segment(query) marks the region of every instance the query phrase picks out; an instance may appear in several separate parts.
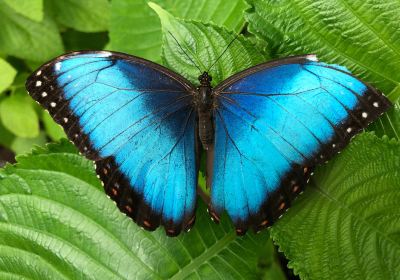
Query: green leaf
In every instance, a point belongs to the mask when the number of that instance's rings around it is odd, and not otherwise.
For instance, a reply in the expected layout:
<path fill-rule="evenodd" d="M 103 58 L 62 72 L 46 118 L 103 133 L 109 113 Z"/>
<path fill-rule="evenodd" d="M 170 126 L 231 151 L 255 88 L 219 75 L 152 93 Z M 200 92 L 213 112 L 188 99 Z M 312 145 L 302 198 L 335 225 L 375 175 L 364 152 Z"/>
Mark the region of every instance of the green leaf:
<path fill-rule="evenodd" d="M 102 190 L 101 184 L 97 177 L 91 161 L 87 160 L 83 157 L 77 155 L 77 148 L 66 139 L 62 139 L 57 143 L 52 143 L 48 144 L 44 147 L 37 146 L 30 150 L 29 154 L 19 155 L 17 156 L 18 168 L 37 170 L 45 170 L 66 173 L 83 181 L 91 185 L 100 190 Z"/>
<path fill-rule="evenodd" d="M 241 35 L 227 48 L 229 44 L 235 37 L 234 33 L 228 31 L 224 28 L 209 24 L 204 24 L 197 22 L 180 20 L 172 16 L 158 5 L 151 3 L 150 5 L 158 14 L 161 20 L 163 31 L 163 57 L 166 65 L 171 69 L 184 76 L 194 83 L 198 84 L 198 77 L 201 72 L 196 67 L 193 62 L 203 71 L 209 70 L 213 63 L 218 62 L 209 71 L 213 78 L 213 84 L 216 84 L 224 79 L 241 70 L 267 60 L 267 57 L 248 40 Z M 225 51 L 225 52 L 218 61 L 217 58 Z M 177 41 L 182 46 L 183 50 L 178 46 Z M 175 39 L 169 34 L 172 33 Z M 184 50 L 188 56 L 182 51 Z"/>
<path fill-rule="evenodd" d="M 10 146 L 10 148 L 14 153 L 18 155 L 29 152 L 37 145 L 44 145 L 47 141 L 46 136 L 44 132 L 40 132 L 38 136 L 31 138 L 15 137 L 12 142 Z"/>
<path fill-rule="evenodd" d="M 330 1 L 320 0 L 271 0 L 261 1 L 247 0 L 253 7 L 248 14 L 249 30 L 267 42 L 274 51 L 276 56 L 283 56 L 308 53 L 316 53 L 322 61 L 340 64 L 346 66 L 359 77 L 375 86 L 387 94 L 392 101 L 397 100 L 400 94 L 399 88 L 400 82 L 400 2 L 396 0 L 381 1 L 369 0 L 334 0 Z"/>
<path fill-rule="evenodd" d="M 7 97 L 0 102 L 0 118 L 2 122 L 5 127 L 16 135 L 20 137 L 32 138 L 38 136 L 39 132 L 39 122 L 37 114 L 33 107 L 32 100 L 26 95 L 21 94 L 17 93 Z"/>
<path fill-rule="evenodd" d="M 128 0 L 114 0 L 112 3 L 110 25 L 110 35 L 111 49 L 131 54 L 158 62 L 160 61 L 161 49 L 161 36 L 159 19 L 155 13 L 147 5 L 145 0 L 136 0 L 132 1 Z"/>
<path fill-rule="evenodd" d="M 146 5 L 150 1 L 142 0 L 113 0 L 112 5 L 110 28 L 111 48 L 115 50 L 121 51 L 149 59 L 155 61 L 160 62 L 162 41 L 160 21 L 157 15 Z M 209 23 L 211 22 L 231 30 L 238 32 L 244 27 L 244 20 L 243 11 L 249 6 L 242 0 L 234 0 L 230 1 L 220 0 L 213 1 L 205 0 L 192 0 L 188 1 L 172 0 L 156 0 L 155 2 L 175 16 L 184 19 L 189 19 Z"/>
<path fill-rule="evenodd" d="M 259 263 L 258 265 L 260 269 L 260 279 L 271 280 L 282 280 L 286 279 L 281 267 L 280 264 L 279 258 L 276 253 L 275 247 L 273 244 L 272 240 L 271 240 L 265 244 L 260 244 L 260 251 L 261 251 Z"/>
<path fill-rule="evenodd" d="M 0 93 L 7 89 L 12 83 L 15 77 L 17 72 L 16 71 L 13 67 L 4 60 L 0 58 Z"/>
<path fill-rule="evenodd" d="M 386 138 L 381 139 L 370 133 L 366 133 L 357 137 L 346 150 L 327 165 L 318 169 L 308 188 L 277 224 L 271 229 L 271 235 L 280 248 L 290 260 L 289 264 L 302 279 L 400 279 L 400 224 L 397 219 L 400 215 L 399 201 L 400 197 L 400 143 Z"/>
<path fill-rule="evenodd" d="M 5 3 L 18 13 L 30 19 L 35 21 L 40 22 L 43 20 L 43 0 L 4 0 Z"/>
<path fill-rule="evenodd" d="M 36 61 L 44 61 L 60 54 L 63 52 L 63 48 L 56 24 L 46 15 L 41 23 L 29 19 L 17 13 L 8 6 L 4 2 L 0 1 L 0 52 L 21 58 Z"/>
<path fill-rule="evenodd" d="M 51 7 L 50 9 L 57 22 L 65 26 L 70 27 L 83 32 L 93 32 L 106 31 L 108 27 L 110 4 L 108 0 L 87 0 L 83 1 L 79 0 L 65 0 L 63 1 L 49 1 L 48 5 Z"/>
<path fill-rule="evenodd" d="M 212 1 L 208 0 L 191 0 L 187 1 L 175 0 L 168 1 L 162 0 L 156 0 L 155 2 L 175 16 L 182 19 L 188 19 L 198 21 L 205 23 L 214 23 L 215 25 L 222 26 L 232 31 L 240 32 L 244 25 L 244 18 L 243 13 L 249 6 L 242 0 L 233 0 L 229 1 L 223 0 L 216 0 Z"/>
<path fill-rule="evenodd" d="M 66 138 L 66 135 L 64 131 L 61 126 L 56 123 L 55 122 L 49 114 L 48 112 L 44 111 L 43 110 L 42 117 L 42 121 L 44 125 L 45 130 L 50 138 L 55 141 L 62 139 L 62 138 Z"/>
<path fill-rule="evenodd" d="M 95 175 L 93 163 L 70 151 L 73 146 L 64 140 L 60 145 L 52 145 L 46 149 L 37 149 L 30 155 L 16 158 L 19 163 L 15 166 L 8 166 L 0 172 L 0 273 L 7 273 L 33 279 L 180 279 L 192 278 L 213 279 L 257 279 L 259 275 L 258 263 L 260 250 L 268 241 L 268 232 L 257 235 L 249 234 L 241 238 L 237 238 L 231 225 L 224 219 L 219 226 L 211 222 L 203 203 L 199 203 L 196 224 L 190 233 L 184 234 L 176 238 L 168 238 L 162 229 L 152 233 L 142 230 L 119 211 L 115 205 L 99 188 L 99 182 Z"/>

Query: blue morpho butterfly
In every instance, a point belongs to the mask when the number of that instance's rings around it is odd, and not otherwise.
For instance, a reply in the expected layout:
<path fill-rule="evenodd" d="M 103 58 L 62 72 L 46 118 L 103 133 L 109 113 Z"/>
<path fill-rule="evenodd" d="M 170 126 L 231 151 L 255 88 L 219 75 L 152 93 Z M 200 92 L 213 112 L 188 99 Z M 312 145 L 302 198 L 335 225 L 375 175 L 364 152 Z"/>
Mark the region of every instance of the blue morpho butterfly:
<path fill-rule="evenodd" d="M 104 183 L 105 190 L 121 210 L 147 230 L 153 230 L 162 224 L 169 236 L 176 236 L 183 230 L 189 230 L 195 222 L 196 191 L 201 150 L 207 150 L 207 182 L 211 190 L 209 213 L 216 222 L 225 209 L 234 223 L 238 234 L 244 234 L 250 226 L 256 231 L 273 224 L 290 205 L 295 196 L 302 192 L 314 166 L 327 160 L 344 148 L 352 137 L 389 108 L 391 104 L 381 93 L 353 76 L 343 67 L 318 62 L 314 55 L 291 57 L 260 64 L 233 75 L 214 88 L 210 84 L 211 78 L 206 71 L 199 78 L 199 86 L 195 86 L 181 76 L 162 66 L 140 58 L 121 53 L 105 51 L 81 51 L 63 55 L 45 64 L 29 77 L 26 86 L 32 97 L 40 103 L 65 130 L 68 136 L 85 156 L 95 162 L 97 172 Z"/>

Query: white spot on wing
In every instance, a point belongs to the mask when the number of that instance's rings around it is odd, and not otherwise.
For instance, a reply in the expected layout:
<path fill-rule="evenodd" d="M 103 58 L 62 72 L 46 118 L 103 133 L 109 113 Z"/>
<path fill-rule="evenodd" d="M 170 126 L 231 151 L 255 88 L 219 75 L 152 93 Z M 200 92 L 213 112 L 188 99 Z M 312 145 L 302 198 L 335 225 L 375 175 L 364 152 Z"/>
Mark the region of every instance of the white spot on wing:
<path fill-rule="evenodd" d="M 47 95 L 47 92 L 42 92 L 41 96 L 44 97 L 48 96 Z"/>
<path fill-rule="evenodd" d="M 55 106 L 56 108 L 56 103 L 55 102 L 51 102 L 50 105 L 50 106 L 54 108 Z"/>
<path fill-rule="evenodd" d="M 306 59 L 310 61 L 318 62 L 318 59 L 316 55 L 314 54 L 310 55 L 308 55 L 307 54 Z"/>
<path fill-rule="evenodd" d="M 103 57 L 108 57 L 112 55 L 112 53 L 107 51 L 104 51 L 98 54 L 100 55 L 98 56 Z"/>
<path fill-rule="evenodd" d="M 379 107 L 379 103 L 378 102 L 374 102 L 373 105 L 374 107 L 378 108 Z"/>
<path fill-rule="evenodd" d="M 38 87 L 42 85 L 42 82 L 38 80 L 37 82 L 36 80 L 36 87 Z"/>
<path fill-rule="evenodd" d="M 40 76 L 42 72 L 40 69 L 36 74 L 36 76 Z"/>
<path fill-rule="evenodd" d="M 350 127 L 349 128 L 348 126 L 347 131 L 349 134 L 352 130 L 352 128 Z"/>
<path fill-rule="evenodd" d="M 363 118 L 367 118 L 368 117 L 368 113 L 367 112 L 363 112 L 362 115 Z"/>
<path fill-rule="evenodd" d="M 55 65 L 55 69 L 56 71 L 60 71 L 61 69 L 61 62 L 57 62 Z"/>

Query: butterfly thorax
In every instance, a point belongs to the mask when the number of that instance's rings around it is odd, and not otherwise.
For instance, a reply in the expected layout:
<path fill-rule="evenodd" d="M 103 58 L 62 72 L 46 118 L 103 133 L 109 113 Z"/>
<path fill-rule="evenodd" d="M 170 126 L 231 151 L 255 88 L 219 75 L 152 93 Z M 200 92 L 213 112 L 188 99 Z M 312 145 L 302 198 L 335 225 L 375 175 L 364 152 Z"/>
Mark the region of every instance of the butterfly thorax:
<path fill-rule="evenodd" d="M 204 149 L 208 150 L 214 139 L 213 135 L 214 135 L 213 119 L 212 108 L 213 103 L 211 82 L 212 78 L 206 71 L 199 77 L 200 84 L 198 88 L 198 95 L 195 102 L 198 115 L 199 135 L 200 140 Z"/>

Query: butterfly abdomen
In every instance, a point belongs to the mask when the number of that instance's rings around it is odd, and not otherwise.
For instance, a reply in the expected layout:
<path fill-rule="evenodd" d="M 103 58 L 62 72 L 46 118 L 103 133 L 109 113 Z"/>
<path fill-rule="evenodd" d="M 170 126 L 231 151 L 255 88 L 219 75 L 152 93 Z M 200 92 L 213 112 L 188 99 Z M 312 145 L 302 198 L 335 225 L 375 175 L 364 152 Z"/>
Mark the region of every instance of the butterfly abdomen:
<path fill-rule="evenodd" d="M 206 151 L 208 148 L 213 142 L 214 138 L 214 129 L 212 119 L 212 114 L 211 110 L 207 111 L 203 111 L 199 110 L 198 112 L 199 122 L 199 137 L 203 147 Z"/>

